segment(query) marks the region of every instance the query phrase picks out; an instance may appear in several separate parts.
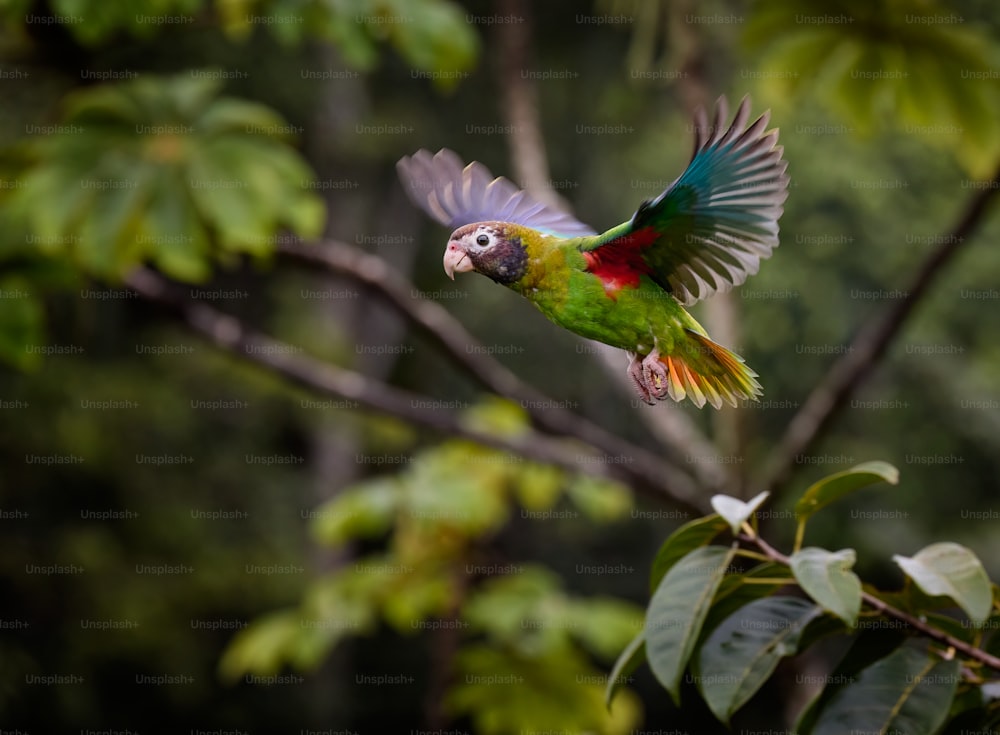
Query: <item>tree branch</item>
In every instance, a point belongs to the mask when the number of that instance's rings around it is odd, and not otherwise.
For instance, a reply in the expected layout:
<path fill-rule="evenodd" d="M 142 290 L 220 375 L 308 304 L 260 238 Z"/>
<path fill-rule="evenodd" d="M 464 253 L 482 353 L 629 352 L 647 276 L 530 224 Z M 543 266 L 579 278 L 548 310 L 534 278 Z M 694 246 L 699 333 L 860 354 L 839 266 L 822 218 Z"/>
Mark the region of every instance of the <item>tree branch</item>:
<path fill-rule="evenodd" d="M 629 468 L 633 477 L 642 478 L 642 482 L 670 489 L 663 494 L 685 505 L 706 509 L 705 492 L 688 474 L 677 466 L 634 444 L 618 437 L 563 406 L 557 401 L 526 384 L 484 350 L 476 349 L 480 344 L 447 310 L 435 302 L 422 298 L 414 286 L 380 259 L 346 244 L 329 240 L 314 245 L 282 244 L 279 249 L 281 253 L 295 260 L 348 277 L 372 289 L 415 326 L 452 361 L 490 391 L 517 403 L 527 412 L 535 426 L 551 434 L 576 438 L 603 453 L 607 462 Z"/>
<path fill-rule="evenodd" d="M 202 302 L 187 299 L 168 281 L 149 269 L 139 268 L 126 278 L 126 285 L 148 301 L 164 306 L 177 314 L 190 327 L 218 347 L 259 365 L 297 384 L 318 392 L 356 402 L 360 406 L 389 414 L 414 425 L 461 438 L 577 473 L 618 480 L 660 500 L 666 500 L 699 514 L 706 512 L 707 499 L 690 486 L 674 487 L 666 484 L 662 475 L 649 473 L 655 469 L 638 462 L 615 462 L 600 454 L 594 455 L 590 445 L 562 442 L 534 431 L 515 437 L 502 437 L 470 428 L 456 411 L 438 409 L 439 401 L 400 390 L 353 371 L 328 364 L 303 354 L 299 348 L 255 331 L 238 319 Z"/>
<path fill-rule="evenodd" d="M 941 245 L 924 261 L 902 299 L 896 300 L 879 315 L 866 323 L 859 331 L 845 354 L 835 362 L 792 419 L 780 441 L 772 451 L 762 481 L 756 486 L 763 490 L 773 491 L 787 480 L 798 457 L 808 452 L 821 438 L 853 392 L 869 376 L 890 343 L 899 333 L 916 306 L 925 295 L 935 279 L 960 250 L 980 224 L 987 210 L 987 206 L 1000 190 L 1000 167 L 992 179 L 972 197 L 955 226 L 943 237 Z"/>

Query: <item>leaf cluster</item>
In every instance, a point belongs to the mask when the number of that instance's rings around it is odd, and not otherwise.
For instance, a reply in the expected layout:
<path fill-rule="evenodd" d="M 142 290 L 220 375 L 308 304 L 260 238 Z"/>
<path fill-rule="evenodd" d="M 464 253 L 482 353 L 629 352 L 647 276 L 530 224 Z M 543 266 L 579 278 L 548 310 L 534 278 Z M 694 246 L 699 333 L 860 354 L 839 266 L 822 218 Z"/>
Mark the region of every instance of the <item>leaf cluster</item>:
<path fill-rule="evenodd" d="M 979 559 L 967 548 L 952 542 L 934 543 L 910 557 L 893 557 L 907 579 L 902 590 L 889 593 L 864 584 L 853 571 L 856 551 L 802 547 L 806 524 L 813 514 L 850 493 L 878 482 L 898 483 L 898 471 L 884 462 L 870 462 L 825 478 L 808 488 L 796 504 L 797 533 L 793 552 L 786 556 L 761 538 L 754 514 L 767 497 L 766 492 L 747 502 L 725 496 L 712 498 L 716 514 L 690 522 L 673 533 L 664 543 L 653 562 L 650 599 L 644 628 L 620 654 L 606 688 L 609 703 L 621 686 L 620 677 L 647 661 L 656 679 L 679 705 L 686 671 L 714 715 L 725 724 L 770 680 L 782 659 L 798 656 L 820 641 L 835 635 L 848 639 L 848 648 L 840 663 L 822 680 L 823 685 L 799 717 L 795 731 L 804 735 L 853 731 L 935 733 L 946 723 L 991 725 L 1000 715 L 991 699 L 990 668 L 996 676 L 994 623 L 1000 603 Z M 728 529 L 733 542 L 719 544 Z"/>

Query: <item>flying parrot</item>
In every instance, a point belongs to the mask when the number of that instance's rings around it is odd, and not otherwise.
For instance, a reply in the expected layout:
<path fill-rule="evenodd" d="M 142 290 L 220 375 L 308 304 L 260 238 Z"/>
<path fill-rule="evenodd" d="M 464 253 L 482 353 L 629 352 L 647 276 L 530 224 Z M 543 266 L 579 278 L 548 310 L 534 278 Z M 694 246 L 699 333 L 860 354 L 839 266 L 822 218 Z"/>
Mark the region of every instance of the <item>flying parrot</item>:
<path fill-rule="evenodd" d="M 787 194 L 788 178 L 776 129 L 768 131 L 769 110 L 750 125 L 750 97 L 744 97 L 729 126 L 727 100 L 719 98 L 711 123 L 703 109 L 696 114 L 694 155 L 684 172 L 656 198 L 643 202 L 630 220 L 601 234 L 567 214 L 542 203 L 503 177 L 495 178 L 481 162 L 465 166 L 454 152 L 444 149 L 433 155 L 424 149 L 400 160 L 396 166 L 410 199 L 437 221 L 453 229 L 442 260 L 447 275 L 475 270 L 527 298 L 551 321 L 577 334 L 625 350 L 630 358 L 627 372 L 641 398 L 650 405 L 667 397 L 720 408 L 724 400 L 735 407 L 740 399 L 756 399 L 762 392 L 755 374 L 738 355 L 710 340 L 705 330 L 683 307 L 741 284 L 778 245 L 778 223 Z"/>

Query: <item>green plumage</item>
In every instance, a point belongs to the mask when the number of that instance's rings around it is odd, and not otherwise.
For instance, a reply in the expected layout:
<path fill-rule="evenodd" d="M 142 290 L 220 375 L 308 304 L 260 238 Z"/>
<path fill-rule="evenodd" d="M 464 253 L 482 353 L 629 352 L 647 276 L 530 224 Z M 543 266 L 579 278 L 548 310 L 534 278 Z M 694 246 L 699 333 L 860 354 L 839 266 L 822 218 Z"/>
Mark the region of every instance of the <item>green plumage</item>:
<path fill-rule="evenodd" d="M 676 300 L 648 277 L 640 278 L 638 288 L 619 289 L 612 298 L 600 277 L 587 271 L 587 262 L 583 252 L 597 237 L 561 239 L 514 225 L 515 232 L 528 254 L 527 274 L 509 287 L 528 299 L 553 322 L 582 336 L 633 352 L 646 354 L 653 348 L 653 338 L 659 338 L 662 349 L 669 350 L 684 328 L 705 332 Z"/>

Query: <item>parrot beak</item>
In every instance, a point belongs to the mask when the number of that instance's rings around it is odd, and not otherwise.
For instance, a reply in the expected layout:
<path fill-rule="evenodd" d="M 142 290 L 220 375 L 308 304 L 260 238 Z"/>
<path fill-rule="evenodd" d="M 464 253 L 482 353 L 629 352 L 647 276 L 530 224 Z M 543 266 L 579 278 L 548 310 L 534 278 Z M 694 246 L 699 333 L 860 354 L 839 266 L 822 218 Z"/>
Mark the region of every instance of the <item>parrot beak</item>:
<path fill-rule="evenodd" d="M 449 278 L 454 280 L 454 274 L 474 270 L 474 265 L 459 241 L 450 241 L 446 249 L 443 260 L 444 269 Z"/>

